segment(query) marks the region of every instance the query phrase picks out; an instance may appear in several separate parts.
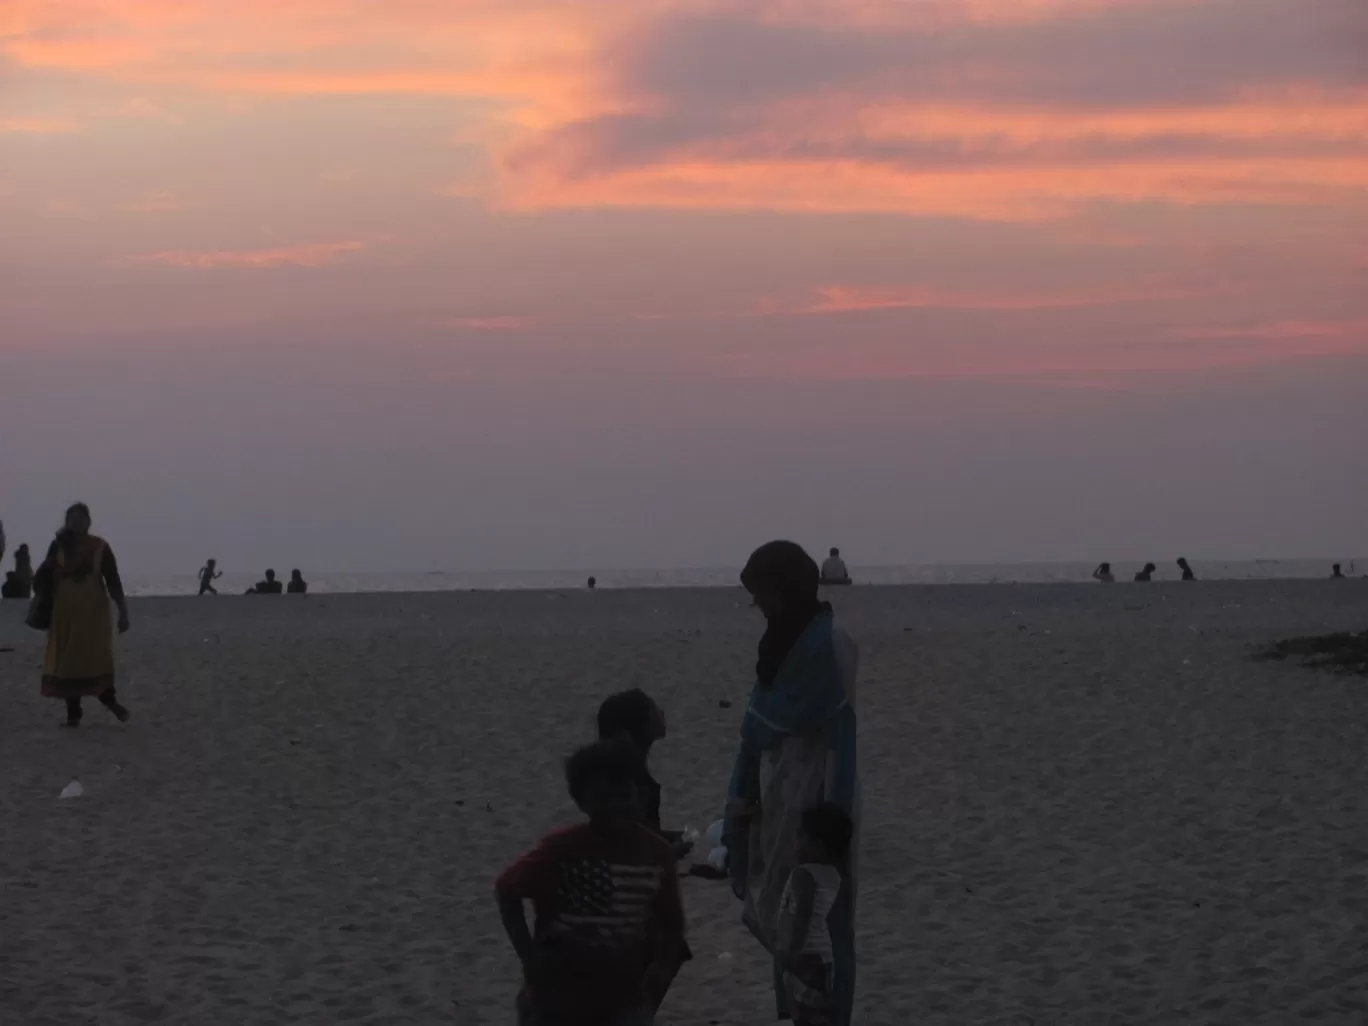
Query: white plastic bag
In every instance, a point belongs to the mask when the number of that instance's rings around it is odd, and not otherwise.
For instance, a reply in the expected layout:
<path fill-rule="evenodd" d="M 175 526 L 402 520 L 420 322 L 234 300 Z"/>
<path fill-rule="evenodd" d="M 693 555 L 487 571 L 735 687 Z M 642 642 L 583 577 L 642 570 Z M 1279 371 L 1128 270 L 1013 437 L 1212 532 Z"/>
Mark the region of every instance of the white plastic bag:
<path fill-rule="evenodd" d="M 722 844 L 724 821 L 718 820 L 711 824 L 705 832 L 700 842 L 700 850 L 707 852 L 706 861 L 715 871 L 724 872 L 727 866 L 727 850 Z"/>
<path fill-rule="evenodd" d="M 724 824 L 724 820 L 717 820 L 709 826 L 702 836 L 701 843 L 701 847 L 710 851 L 715 848 L 721 846 Z"/>
<path fill-rule="evenodd" d="M 78 780 L 74 780 L 63 789 L 59 795 L 59 799 L 68 799 L 80 797 L 84 794 L 84 789 Z"/>

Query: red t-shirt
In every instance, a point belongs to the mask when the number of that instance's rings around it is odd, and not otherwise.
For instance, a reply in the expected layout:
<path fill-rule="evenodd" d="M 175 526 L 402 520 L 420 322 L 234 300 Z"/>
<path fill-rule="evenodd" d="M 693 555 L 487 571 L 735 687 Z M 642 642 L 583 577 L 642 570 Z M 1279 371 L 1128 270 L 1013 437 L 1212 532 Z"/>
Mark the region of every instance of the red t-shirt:
<path fill-rule="evenodd" d="M 669 844 L 643 827 L 633 827 L 621 834 L 606 834 L 587 824 L 550 834 L 500 876 L 495 886 L 501 895 L 531 901 L 535 911 L 534 942 L 547 948 L 557 969 L 542 979 L 525 981 L 533 1004 L 571 1020 L 601 1018 L 640 1002 L 653 937 L 684 940 L 684 919 L 674 856 Z"/>

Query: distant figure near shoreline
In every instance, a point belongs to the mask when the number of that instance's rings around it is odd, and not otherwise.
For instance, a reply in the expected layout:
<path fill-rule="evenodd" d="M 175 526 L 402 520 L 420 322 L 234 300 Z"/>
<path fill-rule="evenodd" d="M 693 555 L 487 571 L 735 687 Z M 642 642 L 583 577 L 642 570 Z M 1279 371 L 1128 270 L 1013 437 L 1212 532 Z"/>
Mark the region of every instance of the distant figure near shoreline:
<path fill-rule="evenodd" d="M 291 573 L 291 578 L 286 589 L 288 594 L 296 594 L 300 595 L 307 594 L 308 588 L 307 583 L 302 576 L 301 570 L 297 569 L 293 569 Z"/>
<path fill-rule="evenodd" d="M 1114 583 L 1115 579 L 1109 562 L 1103 562 L 1093 572 L 1092 577 L 1096 580 L 1103 583 Z"/>
<path fill-rule="evenodd" d="M 246 594 L 267 595 L 278 595 L 282 593 L 282 583 L 276 579 L 276 575 L 274 569 L 267 569 L 264 580 L 260 581 L 246 592 Z"/>
<path fill-rule="evenodd" d="M 1182 571 L 1182 581 L 1196 581 L 1195 574 L 1191 568 L 1186 558 L 1179 557 L 1176 562 L 1179 567 Z"/>
<path fill-rule="evenodd" d="M 592 576 L 588 578 L 587 585 L 588 590 L 592 591 L 596 589 L 597 582 L 595 577 Z"/>
<path fill-rule="evenodd" d="M 1335 563 L 1332 567 L 1331 579 L 1345 579 L 1345 575 L 1342 573 L 1341 564 Z"/>
<path fill-rule="evenodd" d="M 1136 573 L 1134 579 L 1135 582 L 1152 582 L 1152 575 L 1157 569 L 1156 565 L 1151 562 L 1147 562 L 1144 566 L 1142 570 Z"/>
<path fill-rule="evenodd" d="M 211 582 L 222 577 L 222 572 L 216 571 L 216 559 L 210 558 L 200 572 L 199 596 L 207 593 L 217 595 L 217 591 Z"/>
<path fill-rule="evenodd" d="M 0 587 L 0 597 L 7 599 L 27 599 L 31 597 L 34 573 L 28 544 L 21 544 L 14 552 L 15 570 L 6 573 L 4 583 Z"/>
<path fill-rule="evenodd" d="M 821 583 L 827 585 L 851 585 L 851 579 L 846 565 L 842 559 L 838 548 L 834 547 L 830 549 L 828 558 L 824 561 L 821 567 L 820 578 Z"/>

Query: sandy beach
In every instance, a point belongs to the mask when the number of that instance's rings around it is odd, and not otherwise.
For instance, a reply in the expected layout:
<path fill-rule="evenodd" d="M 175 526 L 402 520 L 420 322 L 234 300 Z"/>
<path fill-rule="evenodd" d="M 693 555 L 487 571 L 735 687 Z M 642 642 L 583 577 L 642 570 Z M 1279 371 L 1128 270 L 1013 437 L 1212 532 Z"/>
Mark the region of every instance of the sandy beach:
<path fill-rule="evenodd" d="M 596 703 L 611 691 L 641 685 L 665 706 L 671 732 L 652 758 L 668 825 L 704 827 L 720 810 L 761 621 L 740 590 L 135 599 L 132 632 L 119 643 L 119 689 L 135 719 L 122 727 L 92 701 L 81 730 L 60 730 L 60 705 L 37 696 L 41 636 L 22 628 L 22 602 L 0 610 L 0 743 L 0 1022 L 9 1026 L 510 1023 L 518 971 L 491 900 L 494 874 L 550 827 L 573 820 L 559 763 L 591 733 Z M 863 654 L 859 703 L 865 810 L 860 907 L 860 1021 L 866 1024 L 1230 1024 L 1368 1021 L 1368 681 L 1250 660 L 1249 646 L 1293 635 L 1368 627 L 1368 581 L 855 588 L 831 596 Z M 683 888 L 696 960 L 684 968 L 660 1018 L 663 1025 L 756 1024 L 772 1021 L 767 968 L 724 884 L 688 879 Z M 58 800 L 74 778 L 86 794 Z"/>

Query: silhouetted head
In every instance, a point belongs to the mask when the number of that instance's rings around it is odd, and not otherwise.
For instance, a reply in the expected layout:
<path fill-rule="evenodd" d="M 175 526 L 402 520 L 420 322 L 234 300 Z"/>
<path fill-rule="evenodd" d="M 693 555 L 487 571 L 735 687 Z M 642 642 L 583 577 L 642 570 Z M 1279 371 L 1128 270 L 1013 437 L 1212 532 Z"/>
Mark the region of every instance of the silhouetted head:
<path fill-rule="evenodd" d="M 1154 573 L 1157 569 L 1156 565 L 1151 562 L 1147 562 L 1144 567 L 1144 573 Z"/>
<path fill-rule="evenodd" d="M 783 617 L 786 612 L 816 604 L 820 580 L 820 570 L 815 562 L 798 544 L 788 541 L 774 541 L 762 546 L 753 553 L 741 574 L 741 582 L 767 618 L 772 620 Z"/>
<path fill-rule="evenodd" d="M 92 520 L 89 508 L 85 503 L 75 503 L 67 509 L 64 518 L 63 530 L 78 535 L 83 535 L 89 532 Z"/>
<path fill-rule="evenodd" d="M 274 569 L 267 569 L 265 573 L 265 579 L 269 582 L 274 581 L 276 576 Z"/>
<path fill-rule="evenodd" d="M 644 757 L 648 754 L 653 744 L 666 736 L 666 723 L 664 713 L 653 699 L 640 689 L 636 688 L 612 695 L 601 704 L 597 716 L 598 737 L 601 741 L 622 740 L 630 742 Z"/>
<path fill-rule="evenodd" d="M 1185 570 L 1190 568 L 1188 562 L 1185 557 L 1179 557 L 1176 562 L 1179 567 Z"/>
<path fill-rule="evenodd" d="M 214 569 L 216 566 L 216 559 L 212 558 L 207 560 L 207 567 L 210 569 Z"/>
<path fill-rule="evenodd" d="M 636 782 L 644 769 L 641 756 L 632 744 L 622 741 L 600 741 L 576 751 L 566 763 L 566 777 L 569 793 L 577 805 L 595 826 L 612 828 L 639 820 L 643 813 L 642 802 Z"/>
<path fill-rule="evenodd" d="M 302 573 L 300 569 L 293 569 L 291 572 L 291 577 L 292 581 L 298 582 L 302 581 Z"/>
<path fill-rule="evenodd" d="M 839 805 L 823 803 L 807 808 L 802 814 L 798 836 L 799 860 L 835 865 L 844 862 L 848 855 L 854 832 L 853 823 L 850 816 Z"/>
<path fill-rule="evenodd" d="M 839 558 L 840 554 L 839 548 L 834 547 L 830 549 L 830 556 L 834 558 Z"/>
<path fill-rule="evenodd" d="M 25 561 L 30 558 L 30 552 L 28 544 L 22 544 L 17 548 L 15 553 L 16 559 Z M 1338 569 L 1338 565 L 1336 565 L 1336 569 Z"/>
<path fill-rule="evenodd" d="M 1099 567 L 1099 572 L 1104 573 L 1111 573 L 1111 564 L 1108 562 L 1102 562 Z"/>

